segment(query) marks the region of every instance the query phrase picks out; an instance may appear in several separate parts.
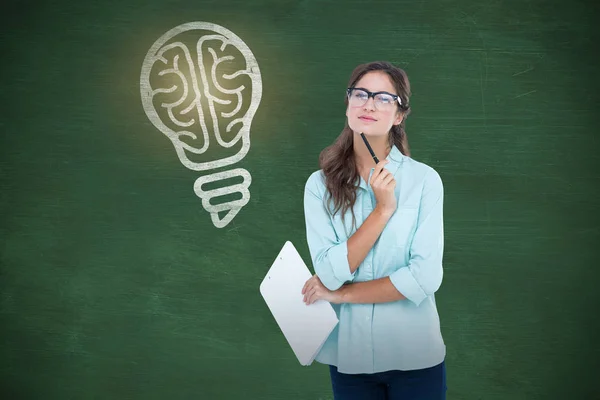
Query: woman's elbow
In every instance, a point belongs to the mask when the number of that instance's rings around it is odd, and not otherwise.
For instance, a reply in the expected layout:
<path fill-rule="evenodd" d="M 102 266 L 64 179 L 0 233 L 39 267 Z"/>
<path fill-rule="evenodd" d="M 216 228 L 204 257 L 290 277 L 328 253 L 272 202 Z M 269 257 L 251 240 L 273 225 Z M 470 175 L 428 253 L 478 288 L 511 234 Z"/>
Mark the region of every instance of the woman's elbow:
<path fill-rule="evenodd" d="M 426 294 L 428 296 L 432 295 L 440 289 L 443 278 L 443 269 L 441 264 L 431 269 L 426 280 L 421 285 L 423 290 Z"/>

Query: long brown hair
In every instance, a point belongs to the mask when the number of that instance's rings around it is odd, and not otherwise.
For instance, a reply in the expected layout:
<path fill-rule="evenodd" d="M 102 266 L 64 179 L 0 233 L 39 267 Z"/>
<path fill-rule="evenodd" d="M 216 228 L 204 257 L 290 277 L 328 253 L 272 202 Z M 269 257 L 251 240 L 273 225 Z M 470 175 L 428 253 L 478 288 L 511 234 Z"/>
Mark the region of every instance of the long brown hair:
<path fill-rule="evenodd" d="M 354 134 L 346 119 L 345 126 L 333 144 L 327 147 L 320 153 L 319 164 L 324 173 L 326 185 L 329 194 L 327 202 L 329 210 L 333 216 L 341 209 L 342 221 L 348 209 L 352 210 L 353 225 L 355 225 L 355 216 L 352 208 L 356 200 L 356 189 L 360 182 L 360 178 L 356 163 L 353 147 Z M 380 61 L 358 65 L 352 73 L 347 87 L 352 87 L 368 72 L 377 71 L 386 72 L 402 101 L 402 106 L 398 105 L 400 111 L 404 116 L 401 123 L 391 127 L 388 137 L 390 146 L 395 145 L 405 156 L 410 156 L 410 152 L 405 129 L 405 121 L 410 111 L 409 99 L 411 94 L 409 81 L 406 72 L 386 61 Z M 344 105 L 348 106 L 348 97 L 346 96 Z M 330 206 L 333 201 L 333 210 Z"/>

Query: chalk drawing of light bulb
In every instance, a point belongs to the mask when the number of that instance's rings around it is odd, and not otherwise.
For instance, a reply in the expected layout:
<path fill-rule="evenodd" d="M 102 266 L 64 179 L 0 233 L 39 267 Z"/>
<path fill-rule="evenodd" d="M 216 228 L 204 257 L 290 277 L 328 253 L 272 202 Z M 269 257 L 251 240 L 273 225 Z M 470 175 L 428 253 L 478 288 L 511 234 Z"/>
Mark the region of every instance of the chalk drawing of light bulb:
<path fill-rule="evenodd" d="M 215 171 L 220 168 L 231 166 L 245 157 L 250 147 L 250 126 L 262 98 L 262 81 L 258 64 L 252 52 L 240 38 L 224 27 L 208 22 L 190 22 L 178 26 L 163 34 L 149 49 L 142 65 L 140 80 L 141 99 L 145 113 L 154 126 L 171 140 L 180 161 L 187 168 L 194 171 L 208 171 L 212 173 L 198 177 L 194 184 L 194 192 L 202 201 L 203 208 L 208 212 L 215 227 L 222 228 L 229 224 L 250 199 L 251 174 L 243 168 L 237 168 Z M 226 201 L 215 201 L 216 197 L 233 195 L 242 198 Z M 242 178 L 241 182 L 225 185 L 224 181 Z M 213 188 L 216 181 L 221 186 Z M 219 213 L 225 213 L 222 218 Z"/>

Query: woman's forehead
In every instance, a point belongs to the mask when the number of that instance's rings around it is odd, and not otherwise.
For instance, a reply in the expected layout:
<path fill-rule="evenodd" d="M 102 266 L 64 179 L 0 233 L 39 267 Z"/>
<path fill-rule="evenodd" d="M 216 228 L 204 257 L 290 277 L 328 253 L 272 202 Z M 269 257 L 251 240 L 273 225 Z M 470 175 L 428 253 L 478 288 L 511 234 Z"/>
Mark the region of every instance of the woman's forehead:
<path fill-rule="evenodd" d="M 376 71 L 372 71 L 367 73 L 360 78 L 355 85 L 355 87 L 361 87 L 366 89 L 372 92 L 385 91 L 392 93 L 394 93 L 395 89 L 393 85 L 389 76 L 384 72 Z"/>

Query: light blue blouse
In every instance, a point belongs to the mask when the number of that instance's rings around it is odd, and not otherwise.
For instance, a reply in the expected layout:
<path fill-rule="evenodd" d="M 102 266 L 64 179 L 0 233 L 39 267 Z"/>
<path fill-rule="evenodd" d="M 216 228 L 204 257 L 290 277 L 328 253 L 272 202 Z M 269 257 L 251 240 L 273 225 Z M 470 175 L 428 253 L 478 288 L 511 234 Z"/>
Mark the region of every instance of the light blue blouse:
<path fill-rule="evenodd" d="M 443 185 L 439 175 L 432 167 L 403 155 L 394 145 L 387 158 L 390 162 L 384 167 L 395 176 L 397 209 L 364 260 L 353 274 L 349 272 L 347 241 L 356 230 L 352 228 L 352 216 L 349 209 L 343 225 L 340 211 L 332 218 L 324 203 L 326 188 L 322 170 L 312 173 L 305 184 L 304 205 L 307 240 L 314 269 L 324 285 L 331 290 L 336 290 L 346 282 L 366 281 L 389 276 L 393 284 L 407 299 L 394 302 L 374 304 L 332 304 L 340 321 L 317 355 L 316 362 L 337 366 L 341 373 L 373 373 L 391 370 L 410 370 L 430 367 L 440 363 L 445 359 L 446 349 L 442 336 L 434 294 L 441 285 L 443 274 L 442 262 L 444 241 L 443 218 Z M 361 177 L 354 209 L 358 228 L 373 210 L 376 204 L 374 193 L 369 185 L 374 168 L 371 168 L 368 184 Z"/>

